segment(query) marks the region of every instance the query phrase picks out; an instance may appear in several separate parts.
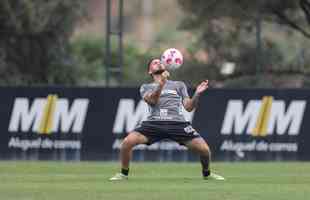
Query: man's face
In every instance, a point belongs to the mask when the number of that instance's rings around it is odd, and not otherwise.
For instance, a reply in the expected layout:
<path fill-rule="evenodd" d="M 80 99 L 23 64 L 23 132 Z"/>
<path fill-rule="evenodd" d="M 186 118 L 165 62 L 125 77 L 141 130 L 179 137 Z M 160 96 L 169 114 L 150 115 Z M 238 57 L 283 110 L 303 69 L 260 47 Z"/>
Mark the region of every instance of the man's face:
<path fill-rule="evenodd" d="M 151 63 L 149 67 L 149 72 L 147 73 L 152 74 L 160 74 L 166 70 L 166 68 L 161 62 L 159 59 L 154 59 Z"/>

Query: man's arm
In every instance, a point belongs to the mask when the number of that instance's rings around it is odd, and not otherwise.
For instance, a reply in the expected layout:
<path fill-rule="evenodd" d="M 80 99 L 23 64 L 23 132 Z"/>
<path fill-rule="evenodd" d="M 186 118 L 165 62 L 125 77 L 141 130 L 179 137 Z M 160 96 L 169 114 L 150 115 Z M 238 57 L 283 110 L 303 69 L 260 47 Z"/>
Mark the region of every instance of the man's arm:
<path fill-rule="evenodd" d="M 159 100 L 160 95 L 163 87 L 163 85 L 158 84 L 156 89 L 154 90 L 156 91 L 146 93 L 144 97 L 144 99 L 148 104 L 153 105 L 157 104 L 157 103 Z"/>
<path fill-rule="evenodd" d="M 157 104 L 163 88 L 167 80 L 167 77 L 170 75 L 168 71 L 166 71 L 159 75 L 154 75 L 153 74 L 155 83 L 157 83 L 157 87 L 153 92 L 149 92 L 145 94 L 144 99 L 148 104 L 153 105 Z"/>
<path fill-rule="evenodd" d="M 197 108 L 199 100 L 199 99 L 201 95 L 208 87 L 208 80 L 204 80 L 206 81 L 201 82 L 197 87 L 195 92 L 192 98 L 185 98 L 183 101 L 184 108 L 189 112 L 190 112 L 196 108 Z"/>

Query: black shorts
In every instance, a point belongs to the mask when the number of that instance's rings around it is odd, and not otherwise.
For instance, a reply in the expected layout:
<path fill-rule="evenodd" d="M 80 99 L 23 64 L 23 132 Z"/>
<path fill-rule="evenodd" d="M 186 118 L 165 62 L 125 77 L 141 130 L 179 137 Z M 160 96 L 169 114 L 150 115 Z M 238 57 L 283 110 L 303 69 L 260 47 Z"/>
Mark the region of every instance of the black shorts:
<path fill-rule="evenodd" d="M 199 133 L 193 128 L 190 122 L 186 122 L 166 121 L 144 121 L 136 127 L 134 131 L 138 132 L 147 137 L 148 141 L 147 145 L 150 145 L 161 140 L 167 139 L 175 141 L 182 145 L 191 140 L 198 137 L 201 137 Z"/>

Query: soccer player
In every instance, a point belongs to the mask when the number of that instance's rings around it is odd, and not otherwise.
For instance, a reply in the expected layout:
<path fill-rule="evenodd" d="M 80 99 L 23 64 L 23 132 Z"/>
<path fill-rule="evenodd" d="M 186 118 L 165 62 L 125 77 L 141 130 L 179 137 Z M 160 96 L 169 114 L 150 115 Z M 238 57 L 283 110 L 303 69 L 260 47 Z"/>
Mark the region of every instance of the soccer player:
<path fill-rule="evenodd" d="M 129 164 L 132 154 L 132 150 L 136 145 L 143 144 L 150 145 L 164 139 L 169 139 L 175 141 L 193 151 L 199 154 L 202 167 L 202 175 L 204 179 L 210 179 L 223 180 L 225 179 L 221 176 L 211 172 L 210 167 L 211 152 L 209 147 L 205 140 L 200 135 L 192 126 L 190 122 L 186 121 L 182 113 L 183 107 L 189 112 L 196 108 L 198 104 L 199 98 L 204 91 L 208 89 L 208 80 L 203 81 L 198 85 L 192 98 L 189 97 L 186 86 L 183 82 L 168 80 L 169 73 L 159 59 L 152 59 L 148 64 L 148 73 L 153 78 L 153 82 L 148 84 L 143 84 L 140 89 L 141 96 L 148 105 L 150 114 L 145 122 L 144 120 L 137 128 L 129 133 L 122 143 L 120 151 L 121 165 L 121 172 L 110 178 L 111 181 L 126 180 L 128 179 L 129 169 Z"/>

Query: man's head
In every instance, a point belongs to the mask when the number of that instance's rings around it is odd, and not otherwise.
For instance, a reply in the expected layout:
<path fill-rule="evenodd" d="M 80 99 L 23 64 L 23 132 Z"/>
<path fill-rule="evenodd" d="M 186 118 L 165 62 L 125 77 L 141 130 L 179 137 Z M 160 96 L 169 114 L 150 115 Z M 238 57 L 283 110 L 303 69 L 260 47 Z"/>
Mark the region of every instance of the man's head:
<path fill-rule="evenodd" d="M 161 85 L 165 84 L 166 81 L 170 75 L 168 71 L 167 71 L 165 66 L 161 63 L 160 59 L 154 58 L 156 59 L 151 59 L 148 64 L 148 73 L 153 79 L 153 80 Z"/>
<path fill-rule="evenodd" d="M 161 63 L 160 59 L 156 58 L 151 59 L 148 63 L 148 74 L 152 76 L 155 75 L 159 75 L 166 71 L 166 67 Z"/>

